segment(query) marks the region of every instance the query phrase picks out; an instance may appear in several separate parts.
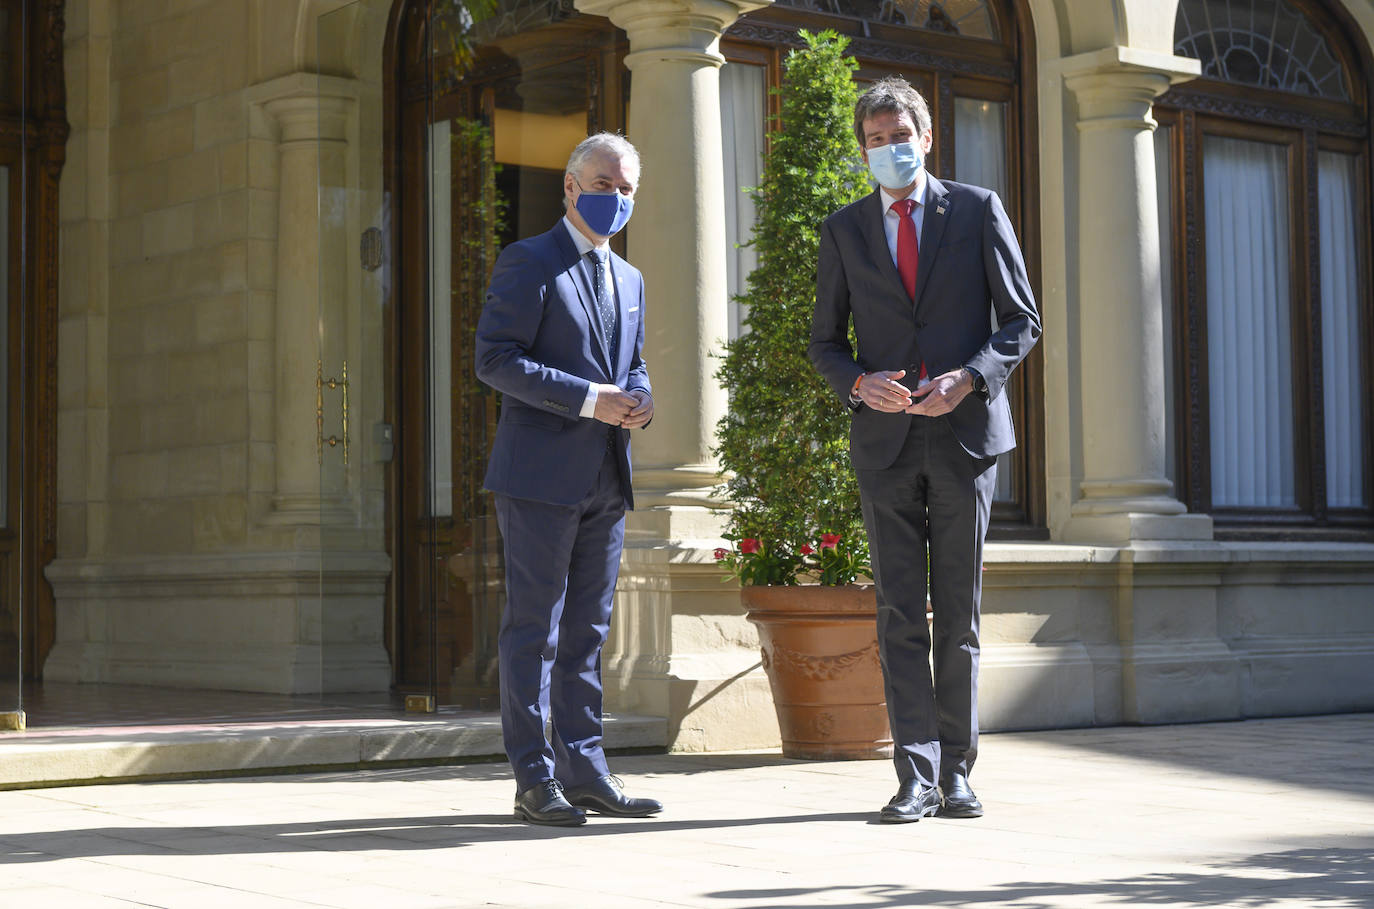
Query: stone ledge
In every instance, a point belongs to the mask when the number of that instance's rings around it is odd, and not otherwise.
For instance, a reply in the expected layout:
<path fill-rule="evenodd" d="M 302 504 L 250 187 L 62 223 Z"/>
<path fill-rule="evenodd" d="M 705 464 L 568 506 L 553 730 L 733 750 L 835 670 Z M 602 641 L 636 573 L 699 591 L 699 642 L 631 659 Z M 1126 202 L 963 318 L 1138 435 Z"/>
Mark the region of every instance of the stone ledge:
<path fill-rule="evenodd" d="M 287 724 L 233 724 L 110 731 L 31 731 L 0 736 L 0 790 L 173 778 L 373 768 L 411 764 L 436 764 L 480 760 L 504 761 L 499 717 L 482 715 L 451 719 L 328 721 Z M 621 715 L 605 717 L 605 744 L 610 749 L 665 749 L 668 722 L 660 717 Z"/>

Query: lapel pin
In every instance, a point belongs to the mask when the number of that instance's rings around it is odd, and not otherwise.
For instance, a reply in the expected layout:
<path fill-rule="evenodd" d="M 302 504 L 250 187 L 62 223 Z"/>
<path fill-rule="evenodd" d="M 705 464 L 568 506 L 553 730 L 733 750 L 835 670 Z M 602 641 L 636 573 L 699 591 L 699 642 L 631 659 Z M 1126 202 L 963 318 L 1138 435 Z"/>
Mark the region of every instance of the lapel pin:
<path fill-rule="evenodd" d="M 946 210 L 945 205 L 937 205 L 936 214 L 944 214 Z"/>

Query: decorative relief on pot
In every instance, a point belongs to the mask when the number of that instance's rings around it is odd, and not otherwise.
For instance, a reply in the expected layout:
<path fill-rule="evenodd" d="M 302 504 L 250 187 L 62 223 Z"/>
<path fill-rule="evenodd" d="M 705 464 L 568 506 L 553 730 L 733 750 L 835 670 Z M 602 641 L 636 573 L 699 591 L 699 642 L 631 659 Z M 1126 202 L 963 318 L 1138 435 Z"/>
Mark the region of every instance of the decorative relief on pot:
<path fill-rule="evenodd" d="M 834 731 L 836 724 L 836 720 L 833 714 L 826 712 L 821 712 L 814 718 L 813 725 L 815 731 L 818 737 L 822 739 L 827 739 L 831 737 Z"/>
<path fill-rule="evenodd" d="M 771 655 L 766 648 L 762 648 L 764 669 L 774 662 L 779 666 L 792 671 L 812 681 L 823 681 L 832 680 L 848 672 L 859 664 L 867 661 L 878 662 L 878 645 L 876 641 L 860 649 L 839 655 L 813 655 L 796 652 L 774 644 Z"/>

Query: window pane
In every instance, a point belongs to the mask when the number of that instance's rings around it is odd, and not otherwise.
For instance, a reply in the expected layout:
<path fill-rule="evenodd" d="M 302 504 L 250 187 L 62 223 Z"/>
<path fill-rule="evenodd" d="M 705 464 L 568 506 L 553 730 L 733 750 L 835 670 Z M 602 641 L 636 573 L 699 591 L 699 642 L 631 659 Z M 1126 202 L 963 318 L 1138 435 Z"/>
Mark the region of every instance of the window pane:
<path fill-rule="evenodd" d="M 1209 136 L 1204 139 L 1204 198 L 1212 504 L 1221 507 L 1282 507 L 1295 505 L 1294 434 L 1291 351 L 1288 183 L 1286 147 L 1269 144 Z"/>
<path fill-rule="evenodd" d="M 1005 201 L 1007 196 L 1006 103 L 975 99 L 955 98 L 955 179 L 961 182 L 992 189 Z M 998 457 L 998 469 L 994 501 L 1014 501 L 1014 452 L 1008 452 Z M 990 313 L 992 328 L 996 329 L 996 316 Z"/>
<path fill-rule="evenodd" d="M 1005 103 L 958 97 L 955 101 L 955 177 L 958 181 L 992 189 L 1005 201 L 1007 194 L 1006 140 L 1005 129 L 1006 120 Z"/>
<path fill-rule="evenodd" d="M 453 513 L 453 465 L 452 378 L 452 300 L 451 296 L 453 256 L 452 207 L 452 130 L 448 120 L 430 125 L 431 198 L 430 203 L 431 274 L 430 281 L 430 394 L 431 462 L 433 473 L 431 488 L 431 514 L 436 517 L 451 517 Z"/>
<path fill-rule="evenodd" d="M 727 283 L 731 341 L 739 336 L 746 310 L 734 298 L 744 291 L 748 276 L 757 265 L 757 254 L 751 246 L 742 248 L 738 245 L 749 241 L 756 218 L 754 201 L 744 191 L 759 185 L 763 166 L 765 109 L 765 69 L 761 66 L 731 62 L 722 67 L 720 77 L 721 126 L 725 195 Z"/>
<path fill-rule="evenodd" d="M 10 349 L 9 326 L 9 304 L 0 308 L 0 355 L 0 403 L 0 527 L 9 526 L 9 508 L 8 491 L 9 413 L 8 404 L 10 396 L 8 354 Z M 10 166 L 0 166 L 0 287 L 8 304 L 10 281 L 10 241 L 8 228 L 10 224 Z"/>
<path fill-rule="evenodd" d="M 1359 311 L 1359 232 L 1356 218 L 1357 158 L 1349 155 L 1321 152 L 1318 157 L 1322 354 L 1326 461 L 1327 506 L 1332 507 L 1361 507 L 1369 502 L 1364 484 L 1363 438 L 1361 338 Z"/>

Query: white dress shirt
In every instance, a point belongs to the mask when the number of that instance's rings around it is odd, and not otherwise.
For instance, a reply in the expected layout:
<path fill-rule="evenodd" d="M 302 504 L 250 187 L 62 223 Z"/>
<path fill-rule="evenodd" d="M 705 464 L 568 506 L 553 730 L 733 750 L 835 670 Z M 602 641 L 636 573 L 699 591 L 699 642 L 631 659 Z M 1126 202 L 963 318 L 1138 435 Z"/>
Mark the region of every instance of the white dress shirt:
<path fill-rule="evenodd" d="M 561 220 L 569 233 L 577 249 L 582 266 L 588 277 L 588 283 L 594 287 L 594 276 L 587 269 L 586 255 L 594 249 L 609 253 L 609 240 L 594 245 L 566 216 Z M 596 383 L 589 382 L 588 391 L 579 413 L 580 417 L 589 418 L 594 415 L 598 395 Z M 615 294 L 614 284 L 607 275 L 608 286 Z"/>
<path fill-rule="evenodd" d="M 897 265 L 897 247 L 901 213 L 894 209 L 893 205 L 899 200 L 888 192 L 887 188 L 879 186 L 879 190 L 884 212 L 883 226 L 888 249 L 894 265 Z M 910 217 L 914 224 L 918 244 L 918 248 L 923 225 L 925 206 L 925 196 L 928 185 L 927 174 L 923 167 L 918 170 L 916 184 L 911 193 L 906 197 L 914 200 L 916 204 L 912 209 Z M 850 394 L 849 399 L 852 404 L 858 404 L 860 399 Z M 918 382 L 918 387 L 925 385 L 928 379 Z"/>
<path fill-rule="evenodd" d="M 883 187 L 879 187 L 884 213 L 884 228 L 888 249 L 895 265 L 897 261 L 897 249 L 899 222 L 902 215 L 891 207 L 898 200 Z M 915 187 L 908 197 L 917 203 L 910 216 L 915 226 L 918 247 L 922 230 L 925 207 L 925 196 L 928 185 L 926 170 L 920 168 Z"/>

